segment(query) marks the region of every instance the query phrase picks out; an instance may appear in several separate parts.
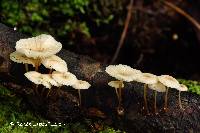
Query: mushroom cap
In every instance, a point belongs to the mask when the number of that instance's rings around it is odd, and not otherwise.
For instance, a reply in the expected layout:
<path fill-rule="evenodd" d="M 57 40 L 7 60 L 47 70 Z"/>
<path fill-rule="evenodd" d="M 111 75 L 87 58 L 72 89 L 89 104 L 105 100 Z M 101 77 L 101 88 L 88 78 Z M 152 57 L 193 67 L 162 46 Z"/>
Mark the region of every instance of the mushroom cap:
<path fill-rule="evenodd" d="M 177 90 L 182 91 L 188 91 L 188 87 L 186 85 L 182 84 L 181 83 L 179 88 L 177 88 Z"/>
<path fill-rule="evenodd" d="M 74 85 L 77 81 L 77 79 L 75 75 L 69 72 L 62 73 L 57 71 L 53 71 L 52 76 L 53 79 L 57 82 L 62 85 L 70 86 Z"/>
<path fill-rule="evenodd" d="M 141 74 L 141 71 L 136 69 L 131 68 L 130 66 L 120 64 L 118 65 L 109 65 L 108 68 L 107 66 L 105 71 L 111 76 L 119 80 L 129 82 L 134 80 L 138 78 L 137 77 Z"/>
<path fill-rule="evenodd" d="M 42 59 L 41 63 L 47 68 L 51 69 L 55 69 L 56 71 L 63 72 L 67 72 L 68 70 L 66 62 L 59 57 L 55 55 L 52 55 L 52 56 Z"/>
<path fill-rule="evenodd" d="M 20 53 L 16 51 L 10 54 L 10 59 L 14 62 L 18 63 L 29 64 L 33 65 L 34 68 L 35 66 L 36 59 L 35 61 L 35 59 L 26 57 L 25 55 Z"/>
<path fill-rule="evenodd" d="M 160 75 L 162 76 L 158 76 L 158 80 L 164 85 L 171 88 L 176 88 L 176 89 L 180 87 L 180 85 L 178 81 L 174 78 L 172 76 L 166 75 Z"/>
<path fill-rule="evenodd" d="M 75 84 L 71 86 L 74 88 L 77 89 L 88 89 L 91 85 L 86 81 L 81 80 L 77 80 Z"/>
<path fill-rule="evenodd" d="M 53 79 L 51 74 L 42 74 L 42 76 L 43 80 L 49 83 L 54 86 L 58 86 L 56 87 L 62 86 Z"/>
<path fill-rule="evenodd" d="M 51 84 L 50 83 L 45 81 L 43 78 L 41 73 L 34 71 L 28 71 L 30 72 L 26 72 L 24 75 L 32 82 L 38 85 L 41 84 L 45 86 L 47 88 L 51 88 Z"/>
<path fill-rule="evenodd" d="M 156 84 L 158 81 L 158 77 L 156 75 L 149 73 L 141 73 L 140 76 L 135 80 L 138 82 L 139 82 L 147 84 Z"/>
<path fill-rule="evenodd" d="M 36 58 L 44 58 L 53 55 L 57 53 L 61 50 L 62 46 L 62 44 L 61 43 L 56 41 L 51 35 L 42 34 L 40 35 L 35 37 L 24 39 L 20 39 L 20 40 L 16 42 L 16 47 L 15 45 L 16 51 L 17 51 L 21 53 L 26 55 L 27 57 Z"/>
<path fill-rule="evenodd" d="M 162 83 L 158 82 L 159 83 L 152 84 L 148 84 L 148 88 L 149 88 L 156 91 L 161 92 L 166 92 L 166 85 L 165 87 Z"/>
<path fill-rule="evenodd" d="M 110 86 L 116 89 L 119 88 L 120 88 L 120 82 L 121 81 L 111 81 L 107 84 Z M 121 87 L 124 88 L 124 83 L 122 81 L 122 86 Z"/>

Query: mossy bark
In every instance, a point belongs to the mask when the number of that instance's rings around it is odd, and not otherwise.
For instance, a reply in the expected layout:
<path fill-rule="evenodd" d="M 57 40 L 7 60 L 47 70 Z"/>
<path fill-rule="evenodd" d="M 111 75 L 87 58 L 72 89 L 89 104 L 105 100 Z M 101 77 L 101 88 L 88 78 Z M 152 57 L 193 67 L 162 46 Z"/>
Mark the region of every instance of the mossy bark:
<path fill-rule="evenodd" d="M 106 66 L 105 64 L 101 64 L 90 58 L 85 56 L 80 56 L 63 49 L 58 55 L 65 60 L 68 64 L 69 71 L 75 74 L 80 79 L 86 80 L 92 84 L 92 87 L 88 90 L 82 91 L 82 104 L 81 109 L 78 105 L 78 96 L 77 91 L 69 87 L 62 88 L 58 93 L 54 87 L 51 91 L 48 98 L 43 95 L 34 95 L 31 83 L 25 79 L 23 74 L 25 73 L 24 66 L 19 64 L 13 63 L 9 60 L 9 54 L 14 51 L 16 41 L 27 36 L 25 36 L 16 32 L 2 24 L 0 24 L 0 78 L 1 84 L 11 89 L 19 95 L 26 99 L 27 103 L 33 111 L 39 113 L 44 117 L 53 121 L 57 121 L 61 122 L 65 121 L 76 121 L 86 117 L 99 117 L 117 128 L 130 132 L 178 132 L 196 132 L 200 131 L 200 100 L 199 96 L 188 92 L 183 92 L 182 97 L 181 95 L 182 104 L 185 110 L 180 109 L 177 102 L 178 92 L 173 89 L 169 90 L 168 108 L 169 108 L 168 112 L 163 112 L 164 98 L 164 93 L 157 93 L 157 103 L 158 115 L 154 115 L 154 102 L 153 91 L 148 90 L 148 108 L 151 113 L 147 116 L 144 113 L 142 109 L 143 105 L 143 85 L 135 82 L 125 84 L 122 103 L 125 110 L 125 116 L 118 116 L 116 110 L 118 104 L 116 95 L 114 89 L 109 87 L 107 84 L 112 78 L 104 71 Z M 92 107 L 97 109 L 102 113 L 94 112 L 98 114 L 92 115 L 91 112 Z"/>

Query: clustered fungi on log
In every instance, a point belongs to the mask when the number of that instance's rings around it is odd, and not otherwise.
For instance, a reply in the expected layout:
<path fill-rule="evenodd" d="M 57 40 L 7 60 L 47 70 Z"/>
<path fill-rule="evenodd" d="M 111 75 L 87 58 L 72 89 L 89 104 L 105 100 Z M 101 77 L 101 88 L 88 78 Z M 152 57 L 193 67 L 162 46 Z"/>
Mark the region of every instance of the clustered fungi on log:
<path fill-rule="evenodd" d="M 63 122 L 80 119 L 83 116 L 92 116 L 90 108 L 97 108 L 103 112 L 105 116 L 101 119 L 111 120 L 113 125 L 117 128 L 131 132 L 135 131 L 136 132 L 198 132 L 200 123 L 200 98 L 196 95 L 188 92 L 184 92 L 182 98 L 184 110 L 179 109 L 179 105 L 176 101 L 177 97 L 177 91 L 171 89 L 169 92 L 170 96 L 168 100 L 169 106 L 168 112 L 164 112 L 160 110 L 158 115 L 153 114 L 146 115 L 142 114 L 143 98 L 142 84 L 135 82 L 125 83 L 124 86 L 123 100 L 124 116 L 119 118 L 116 111 L 118 105 L 117 98 L 113 90 L 106 84 L 113 79 L 109 75 L 105 73 L 105 66 L 87 57 L 76 55 L 63 49 L 59 54 L 66 62 L 70 62 L 67 68 L 79 78 L 88 80 L 92 85 L 90 89 L 82 93 L 82 103 L 86 111 L 82 111 L 78 105 L 78 99 L 76 98 L 76 94 L 71 88 L 61 89 L 59 93 L 55 91 L 51 91 L 47 99 L 41 96 L 33 95 L 33 92 L 27 84 L 26 79 L 22 78 L 25 72 L 21 65 L 14 64 L 9 59 L 10 53 L 14 51 L 15 44 L 19 39 L 24 37 L 24 36 L 1 24 L 0 27 L 0 62 L 0 79 L 2 84 L 15 92 L 25 98 L 27 102 L 31 105 L 30 107 L 43 116 L 51 120 Z M 163 100 L 163 94 L 158 92 L 157 95 L 157 108 L 162 109 L 164 101 Z M 150 111 L 154 110 L 152 97 L 147 97 L 149 102 L 148 107 Z M 149 90 L 147 95 L 152 95 L 153 91 Z"/>

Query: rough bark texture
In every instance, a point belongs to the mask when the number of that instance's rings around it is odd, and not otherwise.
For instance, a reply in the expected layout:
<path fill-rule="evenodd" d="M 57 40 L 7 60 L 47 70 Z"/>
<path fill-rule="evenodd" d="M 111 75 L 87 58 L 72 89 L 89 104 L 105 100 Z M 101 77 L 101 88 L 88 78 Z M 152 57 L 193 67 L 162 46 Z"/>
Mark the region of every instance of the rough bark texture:
<path fill-rule="evenodd" d="M 1 84 L 13 90 L 17 94 L 23 97 L 34 111 L 41 114 L 44 117 L 53 121 L 65 122 L 81 120 L 80 118 L 88 117 L 92 118 L 97 117 L 107 121 L 115 127 L 131 133 L 136 132 L 148 132 L 152 133 L 159 132 L 175 132 L 179 133 L 190 132 L 200 132 L 200 100 L 199 96 L 188 92 L 184 92 L 181 97 L 184 109 L 185 110 L 180 109 L 177 102 L 178 96 L 178 92 L 173 89 L 170 90 L 169 97 L 169 110 L 166 114 L 162 111 L 164 95 L 163 93 L 158 93 L 157 101 L 159 112 L 158 116 L 152 113 L 145 115 L 142 110 L 143 106 L 143 85 L 135 82 L 129 83 L 125 83 L 125 87 L 123 90 L 123 104 L 125 111 L 125 115 L 120 117 L 116 114 L 117 98 L 114 89 L 110 88 L 107 84 L 112 78 L 105 73 L 105 66 L 85 56 L 80 56 L 63 49 L 58 55 L 68 63 L 69 71 L 75 74 L 80 79 L 88 80 L 92 85 L 91 89 L 82 91 L 82 108 L 78 107 L 77 91 L 69 87 L 62 88 L 59 92 L 54 87 L 47 98 L 46 98 L 47 89 L 42 95 L 34 95 L 34 88 L 32 84 L 24 78 L 24 66 L 19 64 L 13 63 L 9 60 L 9 55 L 14 49 L 16 41 L 27 36 L 16 32 L 2 24 L 0 24 L 0 78 Z M 151 90 L 148 90 L 148 105 L 150 112 L 153 112 L 153 94 Z M 39 87 L 39 94 L 41 94 L 41 87 Z M 94 112 L 94 108 L 98 109 L 98 112 Z"/>

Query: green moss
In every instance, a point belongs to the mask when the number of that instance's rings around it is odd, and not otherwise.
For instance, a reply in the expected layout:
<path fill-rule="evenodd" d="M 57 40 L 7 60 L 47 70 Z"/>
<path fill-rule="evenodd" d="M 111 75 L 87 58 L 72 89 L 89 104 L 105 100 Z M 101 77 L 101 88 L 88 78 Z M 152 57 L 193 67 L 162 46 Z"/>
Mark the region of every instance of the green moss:
<path fill-rule="evenodd" d="M 32 113 L 31 111 L 27 109 L 24 103 L 21 98 L 19 98 L 12 93 L 12 92 L 5 88 L 1 86 L 0 87 L 0 133 L 30 133 L 28 132 L 36 133 L 58 133 L 56 132 L 63 133 L 69 133 L 74 132 L 79 133 L 83 133 L 92 132 L 89 130 L 93 130 L 88 128 L 90 124 L 93 124 L 92 120 L 87 120 L 83 123 L 62 123 L 60 127 L 58 123 L 57 122 L 58 127 L 53 127 L 51 126 L 55 123 L 50 123 L 47 120 L 43 119 L 37 115 Z M 113 129 L 109 127 L 105 126 L 103 131 L 98 131 L 101 133 L 120 133 L 120 131 L 116 131 Z M 48 125 L 40 126 L 32 126 L 36 124 L 38 123 L 42 124 L 46 124 Z M 31 126 L 27 126 L 30 124 Z M 22 124 L 22 126 L 19 125 Z"/>
<path fill-rule="evenodd" d="M 200 95 L 200 82 L 189 80 L 179 79 L 179 82 L 187 86 L 190 92 L 192 92 Z"/>

